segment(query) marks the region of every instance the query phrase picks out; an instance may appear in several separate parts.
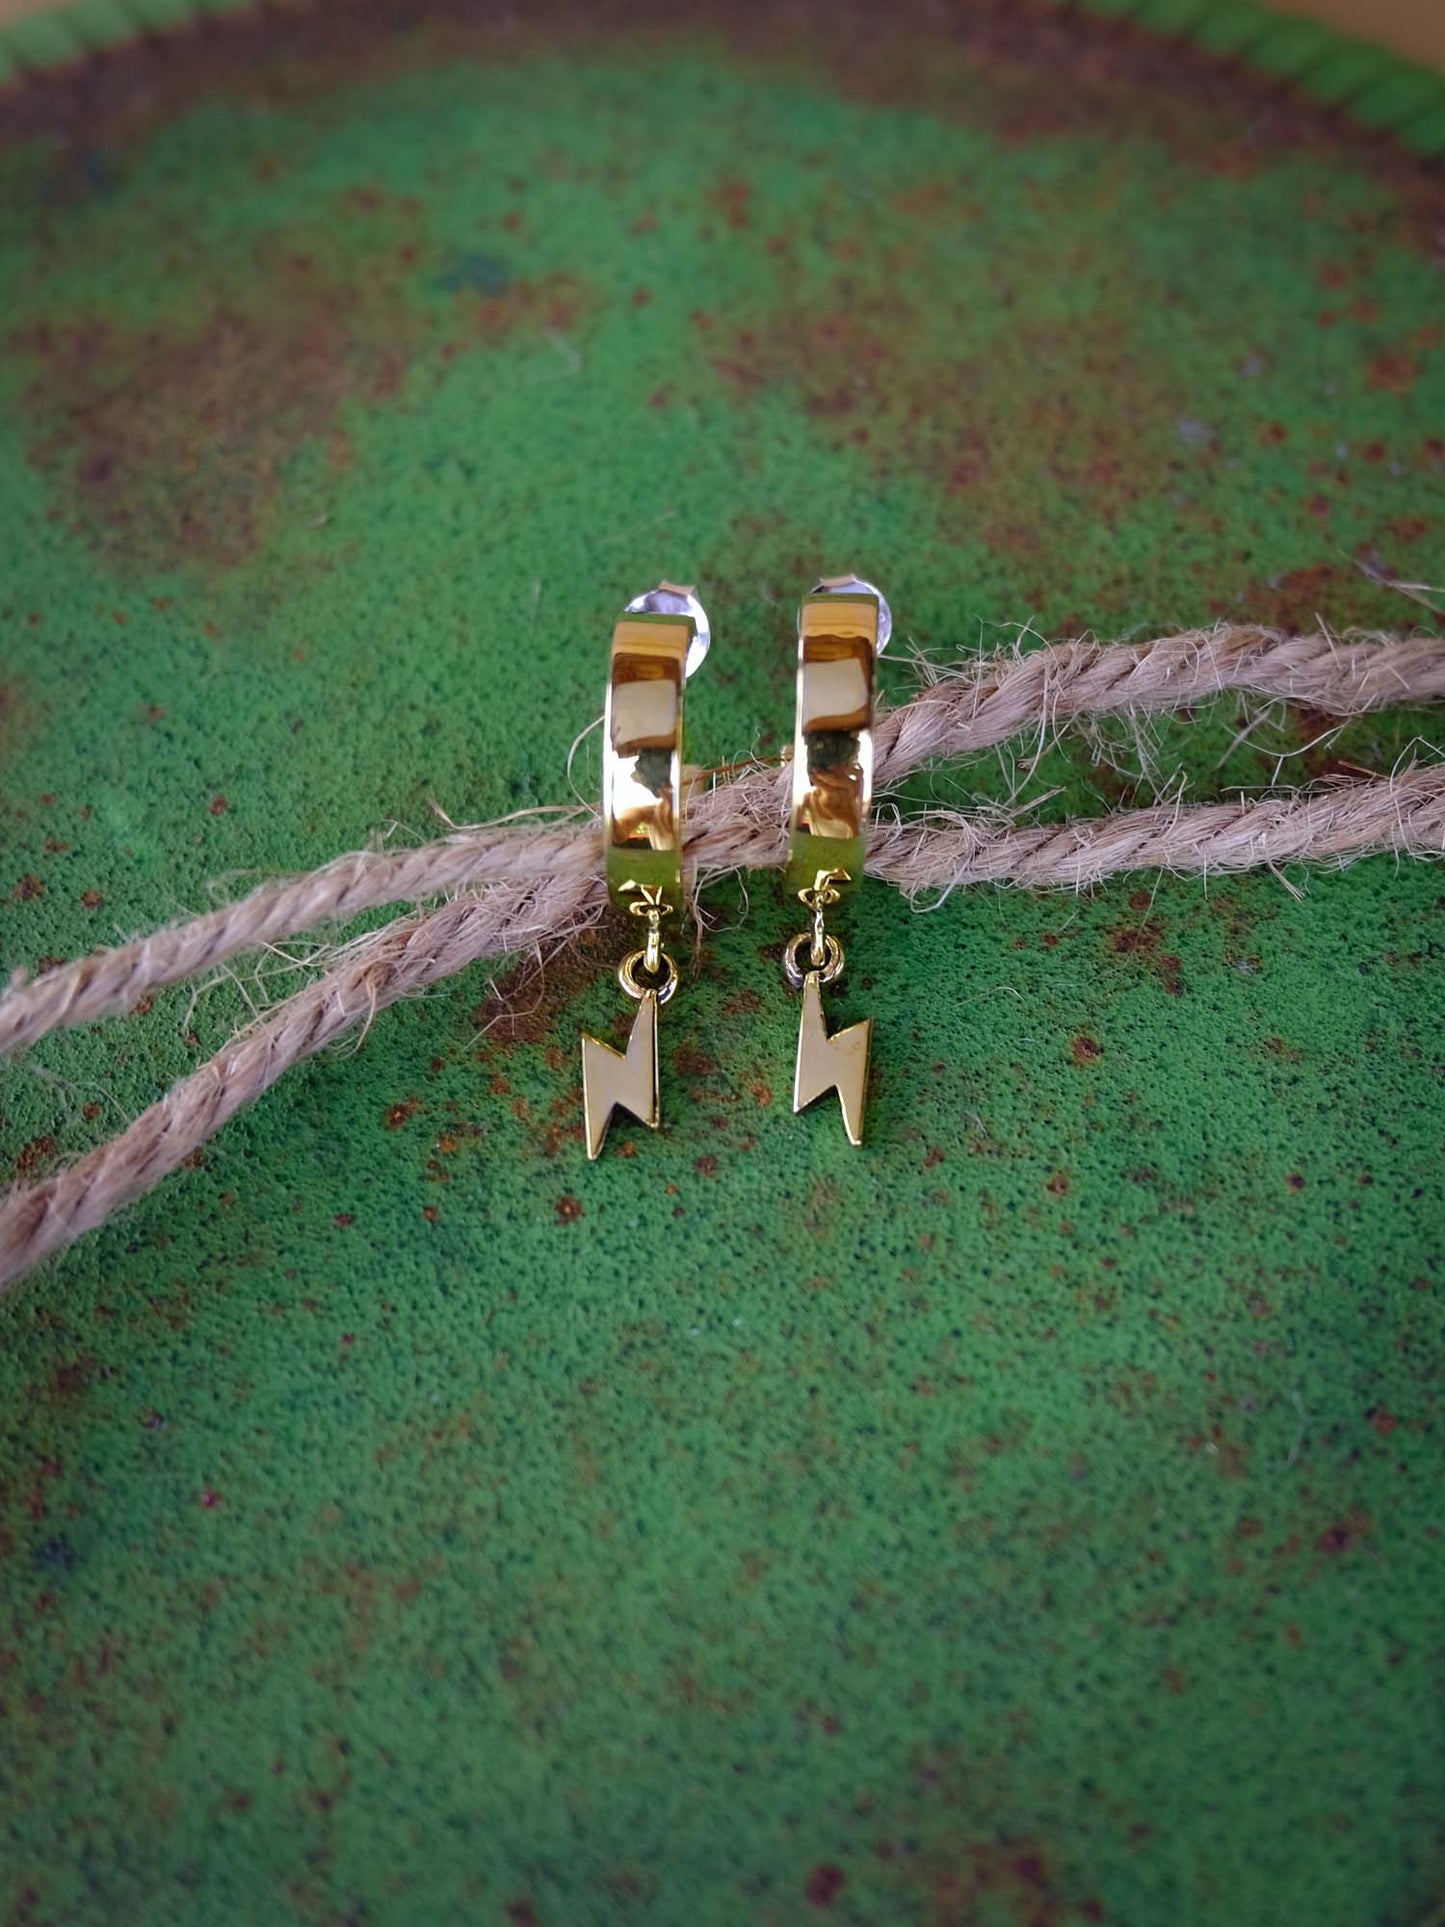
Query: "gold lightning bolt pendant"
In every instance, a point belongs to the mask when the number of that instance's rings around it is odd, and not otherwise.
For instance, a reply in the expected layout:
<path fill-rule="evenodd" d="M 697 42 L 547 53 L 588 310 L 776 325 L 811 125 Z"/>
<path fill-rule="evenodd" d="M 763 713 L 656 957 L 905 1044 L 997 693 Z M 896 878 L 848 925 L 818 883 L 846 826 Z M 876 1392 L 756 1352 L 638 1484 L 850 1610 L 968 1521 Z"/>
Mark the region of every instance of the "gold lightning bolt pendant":
<path fill-rule="evenodd" d="M 796 1114 L 833 1088 L 838 1092 L 846 1134 L 852 1146 L 861 1146 L 872 1023 L 871 1017 L 830 1036 L 825 1025 L 819 971 L 809 971 L 803 981 L 801 1018 L 795 1069 L 794 1110 Z"/>
<path fill-rule="evenodd" d="M 582 1040 L 583 1093 L 588 1158 L 595 1161 L 601 1151 L 614 1110 L 621 1107 L 651 1129 L 658 1129 L 660 1118 L 657 1054 L 658 994 L 651 990 L 642 991 L 625 1054 L 584 1033 Z"/>

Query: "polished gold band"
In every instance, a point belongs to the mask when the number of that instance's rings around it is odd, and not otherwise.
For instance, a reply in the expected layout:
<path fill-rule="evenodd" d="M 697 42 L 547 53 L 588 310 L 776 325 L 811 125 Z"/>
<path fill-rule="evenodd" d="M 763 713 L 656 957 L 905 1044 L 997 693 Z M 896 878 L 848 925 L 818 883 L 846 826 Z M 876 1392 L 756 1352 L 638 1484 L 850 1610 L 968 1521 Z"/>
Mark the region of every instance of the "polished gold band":
<path fill-rule="evenodd" d="M 603 806 L 607 882 L 613 902 L 626 907 L 639 892 L 652 891 L 663 913 L 680 911 L 682 903 L 683 777 L 682 750 L 683 693 L 688 653 L 697 629 L 687 615 L 632 613 L 622 616 L 614 631 L 604 727 Z"/>
<path fill-rule="evenodd" d="M 787 886 L 790 892 L 813 888 L 825 872 L 839 890 L 857 884 L 862 874 L 873 779 L 874 669 L 879 640 L 881 604 L 876 594 L 829 591 L 825 586 L 806 597 L 800 605 L 790 855 Z"/>

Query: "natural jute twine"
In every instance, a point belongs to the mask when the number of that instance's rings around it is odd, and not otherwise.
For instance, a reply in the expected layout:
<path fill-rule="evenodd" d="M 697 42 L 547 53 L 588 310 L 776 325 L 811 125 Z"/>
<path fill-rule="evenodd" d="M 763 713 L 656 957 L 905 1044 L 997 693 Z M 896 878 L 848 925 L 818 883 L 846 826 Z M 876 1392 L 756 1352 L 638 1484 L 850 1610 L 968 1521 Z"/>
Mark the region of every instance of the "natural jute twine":
<path fill-rule="evenodd" d="M 597 822 L 577 818 L 560 828 L 494 824 L 458 832 L 418 849 L 350 854 L 305 877 L 267 883 L 233 905 L 14 985 L 0 1003 L 0 1052 L 22 1050 L 52 1029 L 125 1010 L 158 988 L 212 970 L 237 954 L 382 905 L 466 893 L 330 952 L 324 974 L 245 1029 L 106 1145 L 0 1202 L 0 1288 L 144 1194 L 295 1064 L 369 1021 L 376 1011 L 486 958 L 557 945 L 599 917 L 605 902 Z M 1026 732 L 1046 743 L 1062 722 L 1087 715 L 1142 714 L 1178 708 L 1227 691 L 1306 704 L 1334 718 L 1445 696 L 1445 644 L 1436 638 L 1369 635 L 1291 637 L 1256 627 L 1220 627 L 1137 644 L 1102 645 L 1089 639 L 988 659 L 930 682 L 911 702 L 878 720 L 879 785 L 895 783 L 925 762 L 972 753 Z M 1384 777 L 1190 808 L 1175 803 L 1045 827 L 943 811 L 874 825 L 867 872 L 910 894 L 982 882 L 1081 889 L 1120 871 L 1162 869 L 1208 874 L 1303 862 L 1340 862 L 1377 850 L 1417 856 L 1445 854 L 1445 766 L 1405 767 Z M 786 770 L 757 766 L 719 784 L 690 807 L 689 864 L 701 874 L 778 866 L 785 855 Z"/>

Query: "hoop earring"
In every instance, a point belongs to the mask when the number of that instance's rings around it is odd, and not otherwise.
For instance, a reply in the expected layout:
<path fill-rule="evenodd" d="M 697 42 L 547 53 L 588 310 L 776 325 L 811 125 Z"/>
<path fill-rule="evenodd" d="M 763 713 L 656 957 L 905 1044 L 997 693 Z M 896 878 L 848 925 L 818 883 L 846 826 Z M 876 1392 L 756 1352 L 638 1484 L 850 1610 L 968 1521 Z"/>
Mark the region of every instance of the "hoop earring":
<path fill-rule="evenodd" d="M 846 962 L 843 945 L 825 926 L 826 913 L 857 885 L 863 872 L 873 781 L 874 667 L 891 634 L 891 611 L 881 592 L 861 578 L 850 576 L 820 580 L 799 608 L 796 712 L 787 888 L 810 914 L 809 928 L 792 937 L 784 948 L 784 976 L 803 997 L 795 1069 L 793 1112 L 798 1113 L 830 1090 L 836 1090 L 849 1143 L 861 1146 L 872 1024 L 871 1017 L 829 1036 L 823 1014 L 822 989 L 840 979 Z"/>
<path fill-rule="evenodd" d="M 602 808 L 608 890 L 612 901 L 645 924 L 644 940 L 617 967 L 620 987 L 638 1006 L 625 1052 L 618 1052 L 590 1035 L 581 1037 L 584 1113 L 588 1159 L 599 1156 L 614 1112 L 619 1106 L 653 1130 L 660 1122 L 656 1016 L 677 988 L 679 970 L 664 946 L 663 921 L 680 913 L 683 903 L 682 853 L 684 824 L 683 697 L 685 683 L 707 656 L 711 638 L 707 614 L 692 589 L 665 582 L 631 602 L 614 629 L 604 723 Z"/>

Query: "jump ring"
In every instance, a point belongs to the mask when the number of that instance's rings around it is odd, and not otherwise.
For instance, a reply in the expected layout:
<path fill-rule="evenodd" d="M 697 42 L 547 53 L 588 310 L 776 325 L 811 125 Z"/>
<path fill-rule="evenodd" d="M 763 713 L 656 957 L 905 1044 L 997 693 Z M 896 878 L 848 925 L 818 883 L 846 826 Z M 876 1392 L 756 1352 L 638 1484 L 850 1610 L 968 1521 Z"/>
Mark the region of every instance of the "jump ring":
<path fill-rule="evenodd" d="M 812 931 L 804 931 L 796 934 L 786 942 L 783 955 L 784 974 L 794 989 L 801 989 L 807 975 L 817 974 L 821 985 L 829 985 L 841 975 L 844 967 L 845 955 L 842 944 L 830 933 L 824 936 L 825 962 L 820 971 L 805 970 L 799 959 L 803 948 L 812 944 Z"/>
<path fill-rule="evenodd" d="M 674 994 L 678 983 L 678 969 L 672 958 L 665 951 L 661 954 L 660 983 L 646 983 L 638 976 L 638 970 L 645 960 L 645 950 L 639 949 L 628 954 L 618 966 L 618 981 L 627 996 L 639 1001 L 649 992 L 655 995 L 659 1005 L 666 1004 Z"/>

